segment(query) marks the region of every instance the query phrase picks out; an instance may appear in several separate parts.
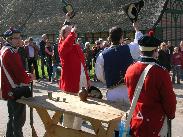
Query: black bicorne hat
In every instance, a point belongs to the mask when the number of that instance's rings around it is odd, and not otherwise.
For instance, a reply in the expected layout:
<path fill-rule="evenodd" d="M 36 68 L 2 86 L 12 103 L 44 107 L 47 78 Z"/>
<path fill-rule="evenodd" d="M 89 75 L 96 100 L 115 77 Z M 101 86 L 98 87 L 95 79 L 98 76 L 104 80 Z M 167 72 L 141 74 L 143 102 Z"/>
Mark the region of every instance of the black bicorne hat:
<path fill-rule="evenodd" d="M 125 12 L 131 21 L 133 23 L 137 21 L 138 17 L 138 15 L 141 9 L 144 5 L 144 1 L 142 0 L 141 1 L 133 3 L 128 4 L 123 7 L 124 12 Z"/>
<path fill-rule="evenodd" d="M 155 37 L 154 36 L 154 31 L 150 30 L 148 34 L 143 36 L 138 40 L 138 44 L 140 45 L 140 50 L 143 51 L 152 51 L 158 47 L 158 45 L 159 47 L 162 41 L 158 39 Z"/>
<path fill-rule="evenodd" d="M 71 15 L 70 14 L 70 18 L 73 18 L 74 17 L 76 13 L 72 5 L 67 2 L 66 0 L 62 0 L 62 3 L 64 3 L 63 11 L 66 15 L 69 11 Z"/>

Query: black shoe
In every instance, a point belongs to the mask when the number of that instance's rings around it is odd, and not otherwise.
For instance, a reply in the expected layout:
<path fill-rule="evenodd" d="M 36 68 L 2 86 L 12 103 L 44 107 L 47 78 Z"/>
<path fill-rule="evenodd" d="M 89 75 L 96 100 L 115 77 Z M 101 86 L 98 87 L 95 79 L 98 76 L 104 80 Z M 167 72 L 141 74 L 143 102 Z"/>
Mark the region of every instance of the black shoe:
<path fill-rule="evenodd" d="M 119 137 L 119 131 L 115 131 L 117 130 L 113 131 L 115 132 L 115 136 L 113 137 Z"/>
<path fill-rule="evenodd" d="M 50 81 L 48 82 L 51 82 L 51 78 L 47 79 Z"/>

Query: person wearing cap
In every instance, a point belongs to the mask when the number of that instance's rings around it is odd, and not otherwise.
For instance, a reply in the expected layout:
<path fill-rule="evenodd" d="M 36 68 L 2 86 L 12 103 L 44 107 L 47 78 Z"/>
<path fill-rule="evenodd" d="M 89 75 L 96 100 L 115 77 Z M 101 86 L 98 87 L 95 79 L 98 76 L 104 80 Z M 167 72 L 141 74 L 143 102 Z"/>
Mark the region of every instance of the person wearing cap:
<path fill-rule="evenodd" d="M 59 85 L 60 89 L 65 92 L 71 94 L 78 94 L 79 90 L 83 87 L 88 88 L 91 84 L 86 65 L 85 60 L 84 54 L 79 44 L 75 43 L 77 36 L 76 30 L 76 26 L 72 27 L 67 25 L 65 25 L 61 28 L 60 35 L 60 36 L 58 44 L 58 51 L 61 63 L 62 68 L 61 71 L 61 75 Z M 81 130 L 82 120 L 81 118 L 73 116 L 74 115 L 64 114 L 63 126 L 70 128 L 72 128 L 77 130 Z M 66 16 L 70 16 L 67 13 Z"/>
<path fill-rule="evenodd" d="M 6 42 L 1 50 L 1 53 L 2 63 L 12 79 L 13 80 L 15 84 L 19 85 L 21 83 L 25 84 L 29 84 L 33 79 L 33 75 L 28 75 L 25 71 L 24 67 L 23 67 L 19 53 L 18 53 L 16 48 L 18 47 L 21 40 L 20 31 L 17 30 L 13 28 L 8 29 L 4 34 L 4 38 L 5 37 L 7 42 Z M 0 78 L 1 76 L 0 87 L 2 93 L 0 94 L 2 99 L 7 100 L 8 114 L 8 121 L 7 126 L 6 137 L 23 137 L 23 135 L 22 128 L 25 122 L 26 116 L 26 106 L 23 104 L 17 103 L 13 96 L 10 94 L 12 90 L 11 84 L 10 83 L 5 73 L 4 68 L 3 70 L 1 65 L 0 70 Z"/>
<path fill-rule="evenodd" d="M 154 64 L 147 74 L 143 84 L 142 89 L 133 113 L 130 125 L 131 131 L 130 133 L 132 137 L 157 137 L 161 136 L 162 137 L 167 136 L 167 118 L 172 120 L 175 116 L 176 106 L 176 98 L 175 94 L 173 90 L 171 79 L 168 71 L 163 67 L 157 64 L 158 48 L 162 42 L 153 36 L 152 30 L 148 35 L 145 35 L 139 39 L 138 43 L 139 43 L 142 56 L 141 55 L 140 61 L 137 62 L 128 67 L 125 76 L 125 82 L 128 89 L 128 94 L 131 104 L 133 98 L 135 89 L 140 77 L 140 76 L 148 64 Z"/>

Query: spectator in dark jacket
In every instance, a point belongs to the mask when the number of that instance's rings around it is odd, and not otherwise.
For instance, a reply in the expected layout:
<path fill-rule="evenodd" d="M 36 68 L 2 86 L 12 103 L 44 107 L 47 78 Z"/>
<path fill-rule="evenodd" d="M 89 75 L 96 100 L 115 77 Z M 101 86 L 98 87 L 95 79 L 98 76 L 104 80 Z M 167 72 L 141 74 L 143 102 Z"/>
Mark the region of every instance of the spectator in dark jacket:
<path fill-rule="evenodd" d="M 171 70 L 171 59 L 170 55 L 169 50 L 168 50 L 165 42 L 164 42 L 162 43 L 161 43 L 159 52 L 158 61 L 160 65 L 164 67 L 169 71 Z"/>
<path fill-rule="evenodd" d="M 45 78 L 45 74 L 44 67 L 46 65 L 45 58 L 45 48 L 47 37 L 46 33 L 45 35 L 44 33 L 42 36 L 42 41 L 39 43 L 40 49 L 41 63 L 42 76 L 43 80 Z"/>
<path fill-rule="evenodd" d="M 24 44 L 25 46 L 24 41 L 21 41 L 18 48 L 18 52 L 21 58 L 22 63 L 25 70 L 27 69 L 27 54 L 25 48 Z"/>

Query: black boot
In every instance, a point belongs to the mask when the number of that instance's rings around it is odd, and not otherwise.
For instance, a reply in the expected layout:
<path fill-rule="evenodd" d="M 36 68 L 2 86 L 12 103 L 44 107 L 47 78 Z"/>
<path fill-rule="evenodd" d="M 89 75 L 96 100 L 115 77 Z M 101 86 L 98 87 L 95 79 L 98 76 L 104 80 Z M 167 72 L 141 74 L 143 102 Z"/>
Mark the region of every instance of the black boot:
<path fill-rule="evenodd" d="M 115 137 L 119 137 L 119 131 L 116 131 L 115 129 Z"/>

